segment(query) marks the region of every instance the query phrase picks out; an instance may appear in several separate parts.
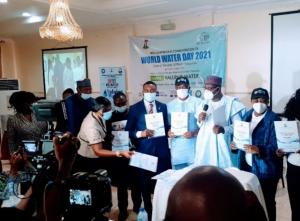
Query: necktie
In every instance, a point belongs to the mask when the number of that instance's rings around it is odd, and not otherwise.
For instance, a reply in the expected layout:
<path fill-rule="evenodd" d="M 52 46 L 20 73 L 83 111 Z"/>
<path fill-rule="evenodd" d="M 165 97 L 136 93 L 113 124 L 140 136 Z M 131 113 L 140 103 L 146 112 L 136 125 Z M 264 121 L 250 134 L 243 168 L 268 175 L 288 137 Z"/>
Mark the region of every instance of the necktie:
<path fill-rule="evenodd" d="M 151 102 L 149 105 L 149 114 L 153 114 L 153 104 Z"/>

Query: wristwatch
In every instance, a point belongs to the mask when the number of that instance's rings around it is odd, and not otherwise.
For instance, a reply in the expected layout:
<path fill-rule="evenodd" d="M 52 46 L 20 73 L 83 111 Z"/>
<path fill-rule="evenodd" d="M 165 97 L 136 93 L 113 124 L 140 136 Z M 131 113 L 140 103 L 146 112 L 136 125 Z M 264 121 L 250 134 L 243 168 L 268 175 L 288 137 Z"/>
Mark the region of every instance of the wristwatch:
<path fill-rule="evenodd" d="M 116 157 L 122 157 L 121 153 L 119 152 L 121 151 L 116 151 L 115 154 L 116 152 Z"/>

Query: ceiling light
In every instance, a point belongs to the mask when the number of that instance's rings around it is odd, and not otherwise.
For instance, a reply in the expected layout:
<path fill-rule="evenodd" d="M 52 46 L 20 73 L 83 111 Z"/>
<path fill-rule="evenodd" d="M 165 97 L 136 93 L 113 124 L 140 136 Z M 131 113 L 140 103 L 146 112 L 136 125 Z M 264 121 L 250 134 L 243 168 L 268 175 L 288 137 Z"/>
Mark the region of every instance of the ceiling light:
<path fill-rule="evenodd" d="M 31 15 L 31 14 L 27 12 L 23 12 L 22 15 L 24 17 L 30 17 Z"/>
<path fill-rule="evenodd" d="M 49 14 L 45 23 L 40 27 L 39 31 L 41 38 L 46 38 L 53 39 L 59 41 L 71 41 L 77 39 L 82 39 L 83 35 L 82 31 L 80 27 L 76 22 L 71 13 L 69 7 L 68 0 L 49 0 L 50 4 Z"/>
<path fill-rule="evenodd" d="M 43 16 L 31 16 L 27 18 L 25 22 L 26 23 L 36 23 L 41 22 L 45 19 L 44 18 Z"/>
<path fill-rule="evenodd" d="M 4 4 L 8 2 L 8 0 L 0 0 L 0 4 Z"/>

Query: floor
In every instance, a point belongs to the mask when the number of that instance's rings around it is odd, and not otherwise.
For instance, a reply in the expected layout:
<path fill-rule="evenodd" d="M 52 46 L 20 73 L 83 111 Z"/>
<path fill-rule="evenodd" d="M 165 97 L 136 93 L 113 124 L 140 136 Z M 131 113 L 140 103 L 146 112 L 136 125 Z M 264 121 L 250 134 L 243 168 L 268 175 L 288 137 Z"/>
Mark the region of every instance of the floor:
<path fill-rule="evenodd" d="M 286 185 L 286 180 L 285 182 L 285 187 L 284 189 L 281 181 L 278 185 L 278 188 L 276 196 L 277 208 L 277 221 L 289 221 L 291 220 L 291 216 L 290 207 L 288 196 Z M 112 187 L 112 196 L 113 206 L 110 213 L 106 215 L 112 220 L 116 221 L 118 216 L 118 213 L 116 188 Z M 136 221 L 137 215 L 132 210 L 132 203 L 130 198 L 129 200 L 129 207 L 128 205 L 129 215 L 126 221 Z M 9 170 L 9 163 L 6 161 L 2 161 L 3 169 L 5 170 Z M 130 197 L 130 192 L 129 195 Z"/>

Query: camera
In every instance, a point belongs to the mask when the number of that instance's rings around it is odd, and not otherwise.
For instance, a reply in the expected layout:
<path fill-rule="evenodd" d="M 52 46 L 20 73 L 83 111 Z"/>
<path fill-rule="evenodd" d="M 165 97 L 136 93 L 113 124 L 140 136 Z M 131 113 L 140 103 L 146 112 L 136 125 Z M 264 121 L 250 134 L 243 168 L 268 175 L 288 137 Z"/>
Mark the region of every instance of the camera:
<path fill-rule="evenodd" d="M 33 140 L 24 140 L 22 141 L 24 148 L 25 152 L 30 156 L 32 156 L 39 153 L 40 152 L 39 143 Z"/>
<path fill-rule="evenodd" d="M 90 220 L 94 217 L 100 216 L 104 213 L 110 211 L 112 206 L 111 183 L 110 179 L 107 175 L 107 170 L 100 169 L 92 173 L 82 172 L 75 173 L 74 175 L 65 181 L 65 212 L 64 216 L 65 220 L 71 220 L 80 217 L 80 220 L 86 220 Z"/>

